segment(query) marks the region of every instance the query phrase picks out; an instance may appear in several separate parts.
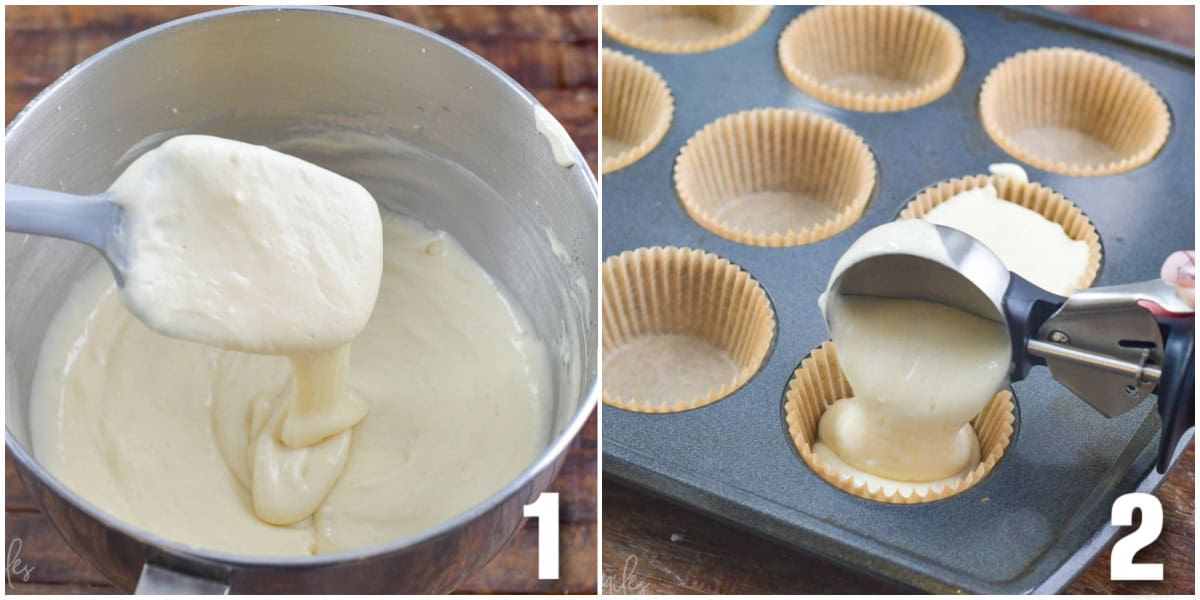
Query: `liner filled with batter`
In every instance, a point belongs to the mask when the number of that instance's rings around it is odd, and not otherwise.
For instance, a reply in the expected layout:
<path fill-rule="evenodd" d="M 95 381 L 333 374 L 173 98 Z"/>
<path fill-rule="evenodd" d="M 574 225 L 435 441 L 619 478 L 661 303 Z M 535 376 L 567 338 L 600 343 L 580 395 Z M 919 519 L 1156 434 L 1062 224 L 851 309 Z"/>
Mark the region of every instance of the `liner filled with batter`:
<path fill-rule="evenodd" d="M 1060 193 L 1038 183 L 1003 175 L 977 175 L 944 181 L 931 186 L 917 194 L 900 212 L 899 219 L 926 218 L 938 207 L 966 192 L 991 187 L 999 199 L 1030 210 L 1056 225 L 1072 240 L 1086 244 L 1086 257 L 1067 269 L 1062 257 L 1039 252 L 1040 244 L 1031 244 L 1031 236 L 1039 235 L 1038 231 L 1017 230 L 1003 227 L 1003 223 L 979 220 L 961 228 L 990 246 L 1008 267 L 1040 287 L 1064 296 L 1091 286 L 1095 281 L 1102 265 L 1103 252 L 1097 229 L 1080 208 Z M 933 218 L 934 222 L 942 223 L 941 219 Z"/>

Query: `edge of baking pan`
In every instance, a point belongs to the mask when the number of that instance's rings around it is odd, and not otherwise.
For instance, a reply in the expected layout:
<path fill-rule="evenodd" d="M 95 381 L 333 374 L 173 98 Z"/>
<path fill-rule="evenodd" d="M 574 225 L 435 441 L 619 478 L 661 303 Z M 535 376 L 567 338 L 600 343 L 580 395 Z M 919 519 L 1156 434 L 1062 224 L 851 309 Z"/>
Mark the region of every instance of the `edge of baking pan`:
<path fill-rule="evenodd" d="M 989 5 L 974 7 L 979 10 L 1011 15 L 1025 20 L 1038 21 L 1049 27 L 1069 29 L 1085 35 L 1103 37 L 1141 51 L 1150 51 L 1169 58 L 1194 63 L 1195 57 L 1194 51 L 1162 40 L 1124 29 L 1035 6 L 1015 6 Z"/>
<path fill-rule="evenodd" d="M 1055 594 L 1060 593 L 1083 572 L 1114 538 L 1121 528 L 1107 524 L 1093 535 L 1055 571 L 1043 582 L 1033 589 L 1030 593 L 1041 594 Z M 1194 426 L 1181 438 L 1165 473 L 1159 473 L 1153 466 L 1146 477 L 1139 481 L 1138 485 L 1128 493 L 1153 493 L 1162 485 L 1193 441 L 1195 434 Z"/>
<path fill-rule="evenodd" d="M 965 592 L 1057 594 L 1061 592 L 1083 572 L 1120 531 L 1118 527 L 1106 525 L 1094 534 L 1046 579 L 1030 588 L 1006 588 L 965 590 L 933 578 L 921 576 L 902 566 L 893 564 L 877 564 L 875 570 L 867 571 L 849 556 L 874 556 L 834 534 L 810 530 L 803 540 L 787 535 L 791 525 L 771 515 L 753 508 L 747 503 L 732 500 L 728 497 L 753 496 L 744 491 L 717 481 L 707 481 L 712 487 L 724 489 L 728 496 L 717 495 L 710 490 L 677 480 L 640 465 L 635 460 L 606 452 L 604 473 L 620 482 L 642 490 L 654 496 L 697 512 L 739 530 L 780 543 L 801 553 L 820 556 L 852 571 L 914 590 L 938 593 L 961 593 Z M 1130 492 L 1150 493 L 1158 489 L 1186 451 L 1194 436 L 1194 430 L 1183 437 L 1166 473 L 1160 474 L 1151 466 L 1149 473 Z M 639 455 L 637 450 L 620 445 L 612 448 Z M 774 531 L 781 535 L 765 534 Z"/>

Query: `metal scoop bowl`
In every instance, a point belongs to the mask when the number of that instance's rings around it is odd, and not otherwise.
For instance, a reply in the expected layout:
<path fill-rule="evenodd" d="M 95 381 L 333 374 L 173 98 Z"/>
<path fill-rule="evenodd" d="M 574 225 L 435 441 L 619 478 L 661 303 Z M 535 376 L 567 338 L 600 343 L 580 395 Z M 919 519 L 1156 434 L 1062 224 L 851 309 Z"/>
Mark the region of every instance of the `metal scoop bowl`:
<path fill-rule="evenodd" d="M 1101 413 L 1113 418 L 1139 405 L 1148 396 L 1156 393 L 1163 431 L 1156 465 L 1164 473 L 1180 439 L 1194 424 L 1194 309 L 1180 298 L 1173 287 L 1159 279 L 1123 285 L 1084 289 L 1065 298 L 1046 291 L 1007 269 L 1002 261 L 983 243 L 962 231 L 917 220 L 903 220 L 873 228 L 854 243 L 834 268 L 827 291 L 821 297 L 822 308 L 828 316 L 828 306 L 846 296 L 859 295 L 938 302 L 1007 325 L 1010 334 L 1012 357 L 1008 379 L 1013 382 L 1023 380 L 1034 366 L 1046 366 L 1056 380 Z"/>

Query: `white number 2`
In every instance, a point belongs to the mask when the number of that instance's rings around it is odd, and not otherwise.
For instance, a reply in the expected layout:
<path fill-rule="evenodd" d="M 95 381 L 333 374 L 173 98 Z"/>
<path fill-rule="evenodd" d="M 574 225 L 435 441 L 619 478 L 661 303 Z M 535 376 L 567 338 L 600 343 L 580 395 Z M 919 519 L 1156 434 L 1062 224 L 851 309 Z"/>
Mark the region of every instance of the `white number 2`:
<path fill-rule="evenodd" d="M 1159 563 L 1134 563 L 1133 560 L 1136 553 L 1157 539 L 1162 532 L 1163 520 L 1161 503 L 1155 496 L 1145 493 L 1128 493 L 1117 498 L 1112 507 L 1111 522 L 1114 526 L 1132 526 L 1133 510 L 1138 509 L 1141 513 L 1141 524 L 1137 529 L 1115 543 L 1111 552 L 1110 569 L 1110 579 L 1116 581 L 1161 581 L 1163 577 L 1163 565 Z"/>
<path fill-rule="evenodd" d="M 559 493 L 542 493 L 535 502 L 524 506 L 524 516 L 536 518 L 538 522 L 538 578 L 544 580 L 555 580 L 559 578 Z"/>

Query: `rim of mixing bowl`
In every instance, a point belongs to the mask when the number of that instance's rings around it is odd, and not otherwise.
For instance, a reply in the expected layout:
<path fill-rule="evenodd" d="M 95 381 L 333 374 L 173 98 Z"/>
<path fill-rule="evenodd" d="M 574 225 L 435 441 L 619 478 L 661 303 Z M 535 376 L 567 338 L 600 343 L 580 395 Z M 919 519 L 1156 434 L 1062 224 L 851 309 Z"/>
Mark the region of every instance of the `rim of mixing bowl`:
<path fill-rule="evenodd" d="M 183 554 L 232 566 L 285 568 L 306 568 L 371 557 L 415 546 L 459 529 L 493 509 L 517 492 L 562 455 L 596 407 L 600 394 L 594 374 L 586 392 L 574 416 L 531 465 L 505 486 L 475 506 L 432 528 L 386 543 L 343 552 L 310 556 L 268 557 L 230 553 L 181 543 L 144 530 L 112 516 L 77 494 L 38 463 L 27 449 L 15 439 L 6 424 L 5 435 L 6 445 L 18 461 L 44 484 L 77 509 L 108 526 L 136 539 Z M 397 19 L 351 9 L 313 6 L 271 7 L 250 6 L 209 11 L 170 21 L 134 34 L 103 49 L 69 70 L 49 85 L 22 109 L 6 128 L 6 136 L 21 122 L 26 115 L 81 70 L 108 57 L 129 50 L 140 41 L 180 27 L 192 26 L 202 22 L 244 13 L 279 12 L 323 13 L 332 16 L 369 20 L 388 25 L 425 38 L 431 43 L 440 44 L 470 60 L 535 107 L 543 106 L 536 98 L 503 71 L 467 48 L 436 33 Z M 578 147 L 572 143 L 571 155 L 584 174 L 583 178 L 593 206 L 598 209 L 598 189 L 594 174 Z"/>

